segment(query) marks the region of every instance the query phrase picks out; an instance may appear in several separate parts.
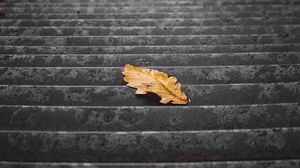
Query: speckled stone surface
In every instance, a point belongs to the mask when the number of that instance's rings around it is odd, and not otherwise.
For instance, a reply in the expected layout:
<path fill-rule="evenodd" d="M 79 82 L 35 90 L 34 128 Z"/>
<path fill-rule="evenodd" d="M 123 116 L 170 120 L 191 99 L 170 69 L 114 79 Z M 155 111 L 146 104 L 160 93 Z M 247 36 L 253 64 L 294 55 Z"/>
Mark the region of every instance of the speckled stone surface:
<path fill-rule="evenodd" d="M 269 168 L 298 167 L 300 166 L 299 160 L 274 160 L 270 161 L 228 161 L 224 162 L 220 161 L 214 162 L 216 161 L 204 162 L 187 162 L 179 163 L 181 162 L 171 163 L 172 162 L 166 163 L 85 163 L 87 162 L 79 163 L 73 163 L 45 162 L 41 163 L 41 162 L 36 163 L 32 162 L 31 163 L 25 162 L 0 162 L 0 166 L 7 168 L 65 168 L 79 168 L 83 167 L 96 168 L 150 168 L 206 168 L 242 168 L 240 167 L 247 168 Z"/>
<path fill-rule="evenodd" d="M 0 7 L 5 11 L 5 16 L 0 16 L 0 168 L 77 168 L 82 167 L 165 168 L 300 168 L 300 0 L 294 0 L 0 0 Z M 124 65 L 128 63 L 160 70 L 177 77 L 183 89 L 191 99 L 191 103 L 186 106 L 161 105 L 156 94 L 134 95 L 135 89 L 126 87 L 121 72 Z"/>
<path fill-rule="evenodd" d="M 300 33 L 299 25 L 232 25 L 230 26 L 205 26 L 197 27 L 195 26 L 177 27 L 164 26 L 160 27 L 156 26 L 148 27 L 75 27 L 34 27 L 30 28 L 24 27 L 0 27 L 1 32 L 0 33 L 1 36 L 110 36 L 114 35 L 118 36 L 139 35 L 139 36 L 152 35 L 224 35 L 228 35 L 259 34 L 263 34 L 274 33 L 284 37 L 288 37 L 290 33 Z M 35 17 L 46 16 L 44 15 L 30 15 L 26 17 L 32 17 L 33 20 Z M 84 16 L 88 17 L 88 15 L 79 15 L 80 16 Z M 17 15 L 12 15 L 18 19 Z M 101 14 L 99 17 L 102 18 Z M 130 15 L 126 17 L 131 17 Z M 58 15 L 59 17 L 62 15 Z"/>
<path fill-rule="evenodd" d="M 251 53 L 198 53 L 192 54 L 188 53 L 182 54 L 115 54 L 4 54 L 0 55 L 0 65 L 3 67 L 75 67 L 99 67 L 100 64 L 103 67 L 121 67 L 127 63 L 135 65 L 146 66 L 210 66 L 229 65 L 233 66 L 244 65 L 256 65 L 285 64 L 300 64 L 300 52 L 253 52 Z"/>
<path fill-rule="evenodd" d="M 280 104 L 244 105 L 242 106 L 231 105 L 227 106 L 206 106 L 201 107 L 197 106 L 188 107 L 176 106 L 145 107 L 108 107 L 94 106 L 90 107 L 64 106 L 37 106 L 33 107 L 29 106 L 9 106 L 0 108 L 0 128 L 7 130 L 28 130 L 51 131 L 59 130 L 60 131 L 138 131 L 167 131 L 200 130 L 235 129 L 251 129 L 277 127 L 296 127 L 300 126 L 300 118 L 299 105 L 295 103 L 284 103 Z"/>
<path fill-rule="evenodd" d="M 300 132 L 299 128 L 283 128 L 281 129 L 267 129 L 251 130 L 233 131 L 229 130 L 225 131 L 198 131 L 192 132 L 188 131 L 182 132 L 133 132 L 129 133 L 111 132 L 86 133 L 46 132 L 24 132 L 20 133 L 8 132 L 0 132 L 0 142 L 1 148 L 0 159 L 8 161 L 61 161 L 68 162 L 72 161 L 109 162 L 130 162 L 181 161 L 230 160 L 265 159 L 275 159 L 300 158 L 300 148 Z"/>
<path fill-rule="evenodd" d="M 180 83 L 193 85 L 202 84 L 214 84 L 237 83 L 265 83 L 280 82 L 284 80 L 287 80 L 291 82 L 295 82 L 300 81 L 300 64 L 290 65 L 283 65 L 243 66 L 211 66 L 205 67 L 201 66 L 197 67 L 188 67 L 184 66 L 180 67 L 162 68 L 156 68 L 156 69 L 167 73 L 172 76 L 176 76 Z M 32 68 L 26 67 L 18 68 L 0 68 L 0 80 L 1 84 L 22 84 L 26 85 L 30 84 L 43 85 L 41 84 L 66 85 L 122 85 L 124 84 L 122 72 L 122 68 L 113 68 L 109 67 L 101 68 L 86 68 L 82 67 L 78 68 L 70 67 L 72 68 L 58 68 L 52 67 L 48 68 L 36 67 Z"/>
<path fill-rule="evenodd" d="M 40 85 L 36 86 L 32 85 L 2 85 L 0 88 L 0 104 L 11 105 L 63 105 L 104 106 L 148 106 L 146 105 L 156 106 L 163 105 L 159 103 L 159 97 L 153 94 L 141 95 L 134 95 L 134 89 L 123 86 L 47 86 Z M 283 103 L 298 102 L 300 99 L 300 82 L 294 82 L 292 83 L 279 83 L 257 84 L 236 84 L 206 85 L 189 85 L 183 86 L 183 89 L 192 101 L 189 105 L 232 105 L 255 104 L 278 103 Z"/>

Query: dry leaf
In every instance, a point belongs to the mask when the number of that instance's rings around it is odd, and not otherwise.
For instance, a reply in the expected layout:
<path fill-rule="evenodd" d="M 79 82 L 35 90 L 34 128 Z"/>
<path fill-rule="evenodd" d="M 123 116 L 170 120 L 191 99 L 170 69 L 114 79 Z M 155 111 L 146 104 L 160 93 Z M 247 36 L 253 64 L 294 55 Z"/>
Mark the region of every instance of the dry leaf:
<path fill-rule="evenodd" d="M 170 102 L 173 104 L 186 104 L 190 102 L 190 100 L 186 95 L 185 93 L 181 91 L 181 87 L 180 83 L 177 83 L 177 78 L 175 77 L 169 77 L 166 73 L 155 70 L 138 67 L 132 65 L 126 64 L 123 70 L 124 79 L 127 83 L 128 82 L 127 86 L 135 88 L 137 88 L 136 93 L 137 94 L 146 94 L 147 92 L 151 92 L 156 94 L 161 97 L 160 103 L 166 104 Z"/>

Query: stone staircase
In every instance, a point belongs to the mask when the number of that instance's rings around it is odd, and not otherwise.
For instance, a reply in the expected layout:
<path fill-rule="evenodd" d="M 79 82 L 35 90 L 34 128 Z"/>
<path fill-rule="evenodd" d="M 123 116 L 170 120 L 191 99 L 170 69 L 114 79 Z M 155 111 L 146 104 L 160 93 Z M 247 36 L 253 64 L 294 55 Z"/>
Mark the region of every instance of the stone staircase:
<path fill-rule="evenodd" d="M 152 168 L 242 168 L 300 168 L 300 0 L 294 0 L 0 0 L 0 6 L 5 10 L 5 15 L 0 17 L 0 167 L 9 168 L 51 168 L 110 167 L 135 168 L 139 167 Z M 126 63 L 157 69 L 177 77 L 192 102 L 186 106 L 163 105 L 158 102 L 160 98 L 152 94 L 141 96 L 134 95 L 134 90 L 125 86 L 121 72 Z"/>

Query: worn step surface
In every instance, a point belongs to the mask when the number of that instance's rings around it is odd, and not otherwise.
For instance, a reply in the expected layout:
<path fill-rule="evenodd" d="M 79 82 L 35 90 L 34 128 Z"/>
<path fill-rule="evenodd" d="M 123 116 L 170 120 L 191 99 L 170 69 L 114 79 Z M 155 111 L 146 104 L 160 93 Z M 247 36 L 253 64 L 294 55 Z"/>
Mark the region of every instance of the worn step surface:
<path fill-rule="evenodd" d="M 82 13 L 78 10 L 77 12 L 76 10 L 77 16 L 72 13 L 59 13 L 61 14 L 53 13 L 49 13 L 46 15 L 35 13 L 21 13 L 23 14 L 15 13 L 10 13 L 6 14 L 4 19 L 61 19 L 148 19 L 171 18 L 213 18 L 220 17 L 225 19 L 228 18 L 236 18 L 259 17 L 263 17 L 267 18 L 274 17 L 300 17 L 300 12 L 298 11 L 284 10 L 286 11 L 265 11 L 261 12 L 259 11 L 254 13 L 254 12 L 245 11 L 239 12 L 230 11 L 226 12 L 208 12 L 204 13 L 199 12 L 195 13 L 183 12 L 171 12 L 149 13 L 95 13 L 97 14 Z"/>
<path fill-rule="evenodd" d="M 0 27 L 0 35 L 3 36 L 68 36 L 135 36 L 168 35 L 205 35 L 242 35 L 251 34 L 255 35 L 266 34 L 279 34 L 280 37 L 287 37 L 291 34 L 300 34 L 300 25 L 258 25 L 254 26 L 249 25 L 247 26 L 203 26 L 199 27 L 191 26 L 176 27 L 172 26 L 152 27 L 91 27 L 31 27 Z"/>
<path fill-rule="evenodd" d="M 32 27 L 42 27 L 46 26 L 59 27 L 119 27 L 152 26 L 156 27 L 171 26 L 210 26 L 233 25 L 273 25 L 296 24 L 300 24 L 300 19 L 297 17 L 278 17 L 274 18 L 252 17 L 246 18 L 234 18 L 236 19 L 228 18 L 205 18 L 201 19 L 197 18 L 188 18 L 184 19 L 180 18 L 153 19 L 48 19 L 44 20 L 32 19 L 24 19 L 20 20 L 10 19 L 0 20 L 0 26 L 7 27 L 13 26 Z"/>
<path fill-rule="evenodd" d="M 56 161 L 69 162 L 74 160 L 92 162 L 147 162 L 164 161 L 168 162 L 191 161 L 239 160 L 268 159 L 285 159 L 300 158 L 300 148 L 300 132 L 299 128 L 274 128 L 272 129 L 217 130 L 213 131 L 176 131 L 129 132 L 125 133 L 121 132 L 65 132 L 29 131 L 0 131 L 0 144 L 3 152 L 0 153 L 0 159 L 8 161 L 43 161 L 47 162 L 55 160 Z"/>
<path fill-rule="evenodd" d="M 182 6 L 152 6 L 150 9 L 144 6 L 140 6 L 137 9 L 135 6 L 109 7 L 59 7 L 59 6 L 55 8 L 51 7 L 28 7 L 24 8 L 18 7 L 6 7 L 5 11 L 11 13 L 17 13 L 21 12 L 28 13 L 77 13 L 78 10 L 81 13 L 115 13 L 132 12 L 141 13 L 146 12 L 150 13 L 161 12 L 200 12 L 219 11 L 223 12 L 228 11 L 254 11 L 259 10 L 280 11 L 289 10 L 296 11 L 300 9 L 300 5 L 241 5 L 219 6 Z"/>
<path fill-rule="evenodd" d="M 254 83 L 291 82 L 295 82 L 300 81 L 300 64 L 287 64 L 283 65 L 276 65 L 236 66 L 193 66 L 185 67 L 187 66 L 173 67 L 156 67 L 156 69 L 167 73 L 171 76 L 176 76 L 180 83 L 185 85 L 209 84 Z M 124 84 L 122 72 L 122 67 L 106 67 L 104 68 L 90 67 L 22 67 L 8 68 L 6 67 L 0 67 L 0 83 L 4 84 L 43 85 L 122 85 Z"/>
<path fill-rule="evenodd" d="M 212 106 L 191 106 L 187 107 L 177 106 L 153 106 L 139 107 L 133 106 L 121 107 L 115 106 L 111 107 L 95 106 L 30 106 L 10 105 L 0 106 L 0 127 L 5 130 L 28 130 L 51 131 L 165 131 L 204 130 L 233 129 L 253 129 L 279 127 L 300 127 L 300 106 L 296 103 L 279 103 L 277 104 L 267 104 Z"/>
<path fill-rule="evenodd" d="M 233 53 L 240 52 L 244 53 L 253 52 L 296 52 L 300 51 L 300 43 L 284 44 L 280 43 L 281 44 L 247 44 L 239 45 L 241 44 L 233 45 L 166 45 L 144 46 L 22 46 L 8 45 L 0 47 L 0 52 L 3 54 L 63 54 L 67 53 L 72 54 L 166 54 L 187 53 L 191 54 L 200 53 Z"/>
<path fill-rule="evenodd" d="M 284 167 L 287 168 L 300 167 L 300 161 L 295 159 L 293 160 L 281 160 L 267 161 L 269 160 L 263 161 L 225 161 L 197 162 L 193 162 L 187 163 L 189 162 L 182 163 L 178 162 L 174 163 L 120 163 L 90 163 L 85 162 L 81 163 L 75 162 L 71 163 L 61 162 L 39 162 L 35 163 L 31 162 L 0 162 L 0 166 L 4 166 L 7 168 L 43 168 L 47 167 L 62 168 L 79 168 L 83 167 L 116 168 L 122 167 L 123 168 L 175 168 L 173 167 L 180 168 L 212 168 L 210 167 L 219 168 L 225 168 L 223 167 L 232 168 L 241 168 L 239 167 L 248 168 L 280 168 Z"/>
<path fill-rule="evenodd" d="M 160 167 L 235 168 L 294 168 L 300 166 L 300 35 L 300 0 L 294 0 L 117 0 L 1 0 L 0 5 L 6 16 L 0 16 L 0 167 L 13 168 L 29 168 L 50 167 L 63 168 L 92 167 L 135 167 L 156 168 Z M 124 65 L 128 63 L 160 70 L 177 77 L 183 89 L 191 99 L 191 103 L 186 106 L 161 105 L 158 98 L 155 94 L 134 95 L 135 89 L 126 87 L 121 72 Z"/>
<path fill-rule="evenodd" d="M 150 94 L 146 96 L 134 95 L 134 90 L 125 86 L 73 86 L 41 85 L 0 85 L 0 104 L 13 105 L 63 105 L 104 106 L 115 106 L 117 101 L 119 106 L 134 106 L 161 105 L 157 96 Z M 183 88 L 192 101 L 189 105 L 234 105 L 276 103 L 290 103 L 299 102 L 300 96 L 300 82 L 291 82 L 289 83 L 260 83 L 230 84 L 218 84 L 196 85 L 184 85 Z"/>
<path fill-rule="evenodd" d="M 222 0 L 212 1 L 206 0 L 200 1 L 182 0 L 170 1 L 166 0 L 156 1 L 142 1 L 134 0 L 126 1 L 122 0 L 122 1 L 74 1 L 42 1 L 45 3 L 36 3 L 32 1 L 12 1 L 0 2 L 3 6 L 7 7 L 8 6 L 16 6 L 33 7 L 31 6 L 38 7 L 51 7 L 55 5 L 63 7 L 88 7 L 107 6 L 105 5 L 112 6 L 110 5 L 117 6 L 128 6 L 137 5 L 139 6 L 144 4 L 151 5 L 160 6 L 167 5 L 165 6 L 174 5 L 188 5 L 186 6 L 193 5 L 203 5 L 207 6 L 224 5 L 247 5 L 251 4 L 266 5 L 274 4 L 287 5 L 292 5 L 299 4 L 299 1 L 295 0 L 243 0 L 245 1 L 239 0 Z M 139 3 L 142 2 L 144 3 Z"/>
<path fill-rule="evenodd" d="M 1 1 L 7 3 L 11 2 L 15 3 L 24 2 L 36 3 L 43 2 L 49 3 L 50 2 L 54 4 L 55 6 L 55 3 L 60 2 L 79 3 L 89 3 L 98 2 L 96 3 L 109 2 L 119 3 L 126 2 L 144 2 L 148 0 L 70 0 L 66 1 L 62 0 L 3 0 Z M 244 4 L 248 2 L 256 2 L 260 3 L 263 2 L 273 2 L 276 0 L 248 0 L 244 1 L 240 0 L 235 0 L 231 1 L 227 0 L 225 1 L 229 3 L 235 2 L 239 2 L 242 4 Z M 167 0 L 152 0 L 151 3 L 155 3 L 163 1 L 164 3 L 165 1 L 168 2 L 172 3 L 183 2 L 187 2 L 194 3 L 198 1 L 190 0 L 171 0 L 173 1 Z M 288 3 L 291 2 L 295 2 L 292 0 L 279 0 L 275 2 L 284 2 Z M 199 2 L 201 3 L 206 2 L 210 2 L 212 1 L 204 0 L 203 0 Z M 220 1 L 222 2 L 225 0 L 219 0 L 216 2 Z"/>
<path fill-rule="evenodd" d="M 280 34 L 263 34 L 259 35 L 180 35 L 168 35 L 154 36 L 156 35 L 148 36 L 94 36 L 85 37 L 81 36 L 73 36 L 51 37 L 45 36 L 34 37 L 36 36 L 23 37 L 3 36 L 0 40 L 0 45 L 31 46 L 133 46 L 138 45 L 142 46 L 146 45 L 150 46 L 157 45 L 230 45 L 253 44 L 273 44 L 296 43 L 300 43 L 300 34 L 288 34 L 287 36 Z"/>
<path fill-rule="evenodd" d="M 207 53 L 165 54 L 0 54 L 0 66 L 3 67 L 71 67 L 99 67 L 100 64 L 103 67 L 121 67 L 126 64 L 130 64 L 144 66 L 203 66 L 232 65 L 230 66 L 239 65 L 264 65 L 300 64 L 300 52 L 249 52 L 247 53 Z"/>

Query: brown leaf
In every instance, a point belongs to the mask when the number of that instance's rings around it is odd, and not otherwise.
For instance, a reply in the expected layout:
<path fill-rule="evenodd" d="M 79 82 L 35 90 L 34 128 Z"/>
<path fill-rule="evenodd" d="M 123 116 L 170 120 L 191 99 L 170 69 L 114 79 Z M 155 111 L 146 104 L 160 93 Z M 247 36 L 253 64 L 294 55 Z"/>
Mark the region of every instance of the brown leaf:
<path fill-rule="evenodd" d="M 185 93 L 181 91 L 181 87 L 180 83 L 177 83 L 177 78 L 175 77 L 169 77 L 166 73 L 155 70 L 138 67 L 132 65 L 126 64 L 123 70 L 124 79 L 127 83 L 128 82 L 127 86 L 135 88 L 137 88 L 136 93 L 137 94 L 145 94 L 149 92 L 155 93 L 156 94 L 161 97 L 160 103 L 166 104 L 170 102 L 173 104 L 186 104 L 190 102 L 190 100 L 186 95 Z"/>

